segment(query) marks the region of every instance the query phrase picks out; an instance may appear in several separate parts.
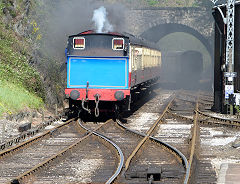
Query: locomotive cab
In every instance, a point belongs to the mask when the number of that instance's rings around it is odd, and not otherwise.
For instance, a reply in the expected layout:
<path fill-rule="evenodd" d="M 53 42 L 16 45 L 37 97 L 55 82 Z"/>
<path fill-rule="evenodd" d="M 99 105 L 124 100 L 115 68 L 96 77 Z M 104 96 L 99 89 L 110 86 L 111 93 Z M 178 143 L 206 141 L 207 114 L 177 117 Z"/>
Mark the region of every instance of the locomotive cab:
<path fill-rule="evenodd" d="M 99 116 L 99 110 L 107 112 L 111 111 L 116 112 L 124 110 L 130 110 L 131 99 L 135 99 L 134 94 L 144 89 L 144 91 L 157 81 L 160 75 L 161 59 L 161 53 L 157 46 L 147 42 L 143 39 L 137 38 L 130 34 L 108 33 L 96 33 L 92 31 L 88 31 L 75 35 L 69 36 L 67 50 L 66 48 L 67 66 L 67 87 L 64 92 L 69 99 L 69 107 L 73 109 L 81 109 L 90 113 L 95 112 L 95 116 Z"/>
<path fill-rule="evenodd" d="M 95 107 L 95 112 L 96 116 L 100 115 L 96 111 L 98 104 L 106 104 L 106 102 L 114 102 L 116 104 L 125 99 L 130 95 L 129 74 L 129 38 L 115 33 L 96 33 L 89 31 L 75 35 L 69 36 L 67 50 L 66 54 L 67 58 L 67 88 L 65 89 L 65 93 L 69 99 L 69 104 L 70 108 L 76 107 L 86 110 L 90 113 Z M 108 104 L 107 106 L 113 106 Z"/>

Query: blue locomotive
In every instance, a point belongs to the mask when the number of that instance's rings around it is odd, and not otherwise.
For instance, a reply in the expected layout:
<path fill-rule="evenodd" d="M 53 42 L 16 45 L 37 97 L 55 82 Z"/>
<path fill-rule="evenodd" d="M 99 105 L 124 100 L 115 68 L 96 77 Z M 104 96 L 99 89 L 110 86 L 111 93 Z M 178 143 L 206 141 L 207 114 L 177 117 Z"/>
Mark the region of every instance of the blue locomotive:
<path fill-rule="evenodd" d="M 110 109 L 115 110 L 127 104 L 128 108 L 129 108 L 131 101 L 132 90 L 138 87 L 155 82 L 159 78 L 161 63 L 161 53 L 157 48 L 150 44 L 143 41 L 143 40 L 127 34 L 111 33 L 96 33 L 93 31 L 88 31 L 75 35 L 69 36 L 67 50 L 66 48 L 67 64 L 67 87 L 64 92 L 69 99 L 69 104 L 70 108 L 76 107 L 87 111 L 90 113 L 95 110 L 95 116 L 99 116 L 99 109 L 101 110 Z"/>

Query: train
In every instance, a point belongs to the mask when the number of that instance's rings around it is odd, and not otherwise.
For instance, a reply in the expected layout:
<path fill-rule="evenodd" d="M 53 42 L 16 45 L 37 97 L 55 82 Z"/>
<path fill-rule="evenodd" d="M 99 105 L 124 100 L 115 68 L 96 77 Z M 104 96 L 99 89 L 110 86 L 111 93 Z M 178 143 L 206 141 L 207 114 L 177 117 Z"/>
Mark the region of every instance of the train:
<path fill-rule="evenodd" d="M 192 50 L 187 50 L 189 51 L 172 51 L 164 52 L 162 57 L 163 63 L 160 73 L 161 81 L 165 86 L 170 87 L 176 89 L 198 89 L 200 88 L 203 74 L 203 56 L 201 52 Z"/>
<path fill-rule="evenodd" d="M 95 31 L 89 30 L 68 37 L 68 43 L 65 51 L 67 68 L 67 86 L 65 89 L 65 94 L 69 101 L 69 109 L 77 109 L 99 117 L 100 112 L 106 112 L 111 111 L 118 112 L 124 110 L 130 110 L 132 99 L 136 90 L 146 89 L 148 87 L 157 82 L 160 76 L 160 70 L 162 62 L 161 53 L 157 46 L 142 39 L 127 33 L 107 32 L 109 33 L 96 33 Z"/>

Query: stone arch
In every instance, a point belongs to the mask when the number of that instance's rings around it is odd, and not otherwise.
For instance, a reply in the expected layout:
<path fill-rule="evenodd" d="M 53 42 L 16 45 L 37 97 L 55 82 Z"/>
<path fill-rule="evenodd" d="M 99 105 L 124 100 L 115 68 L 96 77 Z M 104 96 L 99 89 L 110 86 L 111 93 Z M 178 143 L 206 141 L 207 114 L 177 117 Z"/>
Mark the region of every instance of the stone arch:
<path fill-rule="evenodd" d="M 165 24 L 161 24 L 155 25 L 143 32 L 140 36 L 144 38 L 149 41 L 157 43 L 160 39 L 168 35 L 169 34 L 176 32 L 182 32 L 187 33 L 197 38 L 206 48 L 210 55 L 212 59 L 212 60 L 211 64 L 213 61 L 213 49 L 207 38 L 206 38 L 199 32 L 191 27 L 182 24 L 174 23 L 163 23 Z"/>

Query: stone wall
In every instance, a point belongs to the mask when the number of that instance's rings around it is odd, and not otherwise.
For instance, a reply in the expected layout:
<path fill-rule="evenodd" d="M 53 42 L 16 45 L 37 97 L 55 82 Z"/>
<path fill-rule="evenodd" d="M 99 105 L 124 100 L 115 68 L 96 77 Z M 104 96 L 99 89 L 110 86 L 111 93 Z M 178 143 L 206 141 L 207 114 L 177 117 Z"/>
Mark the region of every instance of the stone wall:
<path fill-rule="evenodd" d="M 212 17 L 210 12 L 203 8 L 151 8 L 147 9 L 139 9 L 131 10 L 126 14 L 127 16 L 126 18 L 128 26 L 128 32 L 130 32 L 135 35 L 139 35 L 149 29 L 155 26 L 162 24 L 171 23 L 182 24 L 190 27 L 196 30 L 201 34 L 207 39 L 213 39 L 214 25 L 214 21 Z"/>

